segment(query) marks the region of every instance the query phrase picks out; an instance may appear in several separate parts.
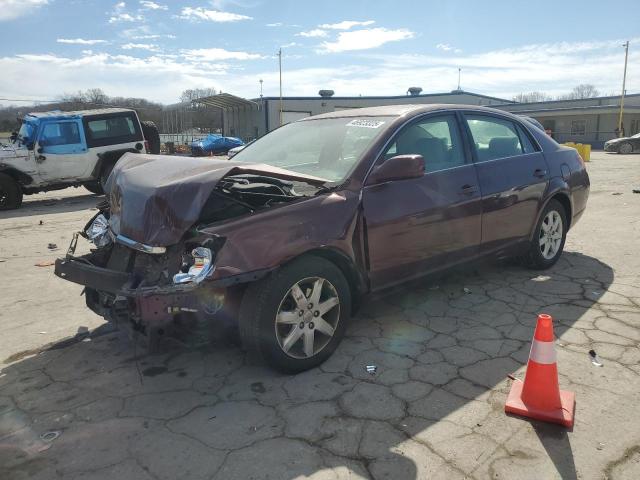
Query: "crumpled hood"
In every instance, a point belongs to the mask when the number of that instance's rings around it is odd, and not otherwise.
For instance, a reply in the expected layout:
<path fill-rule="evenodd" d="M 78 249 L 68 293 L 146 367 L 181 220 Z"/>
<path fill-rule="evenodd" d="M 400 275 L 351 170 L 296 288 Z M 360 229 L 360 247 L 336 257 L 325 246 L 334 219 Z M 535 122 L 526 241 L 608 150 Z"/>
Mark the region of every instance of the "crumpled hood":
<path fill-rule="evenodd" d="M 110 226 L 114 233 L 151 246 L 168 246 L 178 243 L 188 229 L 196 223 L 206 202 L 219 181 L 226 176 L 237 174 L 264 174 L 283 179 L 304 181 L 316 185 L 322 185 L 326 180 L 293 172 L 263 164 L 252 164 L 223 160 L 214 160 L 207 157 L 186 157 L 127 153 L 116 164 L 107 182 L 106 189 L 111 209 Z"/>

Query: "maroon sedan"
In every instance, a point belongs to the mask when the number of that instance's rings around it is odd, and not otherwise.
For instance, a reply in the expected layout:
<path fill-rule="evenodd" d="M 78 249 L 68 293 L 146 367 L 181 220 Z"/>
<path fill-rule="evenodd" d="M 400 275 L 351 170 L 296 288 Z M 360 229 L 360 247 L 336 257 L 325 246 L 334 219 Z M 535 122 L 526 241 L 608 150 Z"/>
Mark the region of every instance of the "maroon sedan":
<path fill-rule="evenodd" d="M 444 105 L 407 105 L 366 108 L 325 114 L 288 124 L 262 137 L 236 155 L 232 161 L 126 154 L 117 164 L 107 183 L 107 200 L 81 234 L 96 246 L 88 255 L 74 256 L 77 234 L 67 257 L 56 262 L 56 275 L 85 286 L 86 304 L 95 312 L 147 339 L 151 348 L 189 323 L 236 321 L 245 347 L 279 370 L 294 372 L 314 367 L 329 357 L 340 342 L 350 317 L 365 294 L 481 257 L 520 256 L 528 267 L 542 269 L 552 266 L 562 253 L 567 231 L 583 214 L 589 191 L 589 179 L 581 158 L 574 149 L 563 147 L 521 118 L 501 111 L 479 107 Z"/>

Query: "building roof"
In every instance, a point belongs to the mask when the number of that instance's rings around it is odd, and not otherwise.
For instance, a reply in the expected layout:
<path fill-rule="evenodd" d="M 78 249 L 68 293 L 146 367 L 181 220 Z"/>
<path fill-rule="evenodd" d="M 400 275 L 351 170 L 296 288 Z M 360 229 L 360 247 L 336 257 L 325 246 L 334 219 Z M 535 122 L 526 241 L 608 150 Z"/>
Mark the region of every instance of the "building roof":
<path fill-rule="evenodd" d="M 461 90 L 455 90 L 450 92 L 434 93 L 415 95 L 377 96 L 333 96 L 329 97 L 315 96 L 289 96 L 283 97 L 283 100 L 313 100 L 317 101 L 338 100 L 363 100 L 390 99 L 423 98 L 443 96 L 467 95 L 492 100 L 496 100 L 508 104 L 517 103 L 510 100 L 470 92 Z M 279 100 L 279 97 L 263 97 L 262 100 Z M 258 98 L 253 101 L 258 102 L 262 99 Z"/>
<path fill-rule="evenodd" d="M 571 102 L 590 102 L 603 100 L 608 99 L 620 99 L 621 95 L 614 95 L 612 96 L 608 96 L 596 97 L 577 99 L 564 99 L 552 100 L 533 102 L 510 102 L 508 103 L 520 106 L 528 105 L 542 105 Z M 625 99 L 631 97 L 639 97 L 640 93 L 633 94 L 625 94 Z"/>
<path fill-rule="evenodd" d="M 92 115 L 97 115 L 113 113 L 128 112 L 134 111 L 133 109 L 123 108 L 103 108 L 101 109 L 69 111 L 56 110 L 44 112 L 33 112 L 28 114 L 29 116 L 39 118 L 75 117 L 80 117 Z"/>
<path fill-rule="evenodd" d="M 239 107 L 257 107 L 257 103 L 237 96 L 226 93 L 221 93 L 212 96 L 200 98 L 192 102 L 195 103 L 220 108 L 225 109 Z"/>
<path fill-rule="evenodd" d="M 365 117 L 400 116 L 410 114 L 415 114 L 440 110 L 473 110 L 498 113 L 504 115 L 512 116 L 513 114 L 504 110 L 498 110 L 494 108 L 484 106 L 457 104 L 444 104 L 408 104 L 377 106 L 335 111 L 304 118 L 299 121 L 312 120 L 326 118 Z"/>
<path fill-rule="evenodd" d="M 619 105 L 589 105 L 587 106 L 578 106 L 558 107 L 511 110 L 505 110 L 515 114 L 526 114 L 533 115 L 537 114 L 541 115 L 546 114 L 561 114 L 570 115 L 606 113 L 617 113 L 621 110 Z M 630 105 L 624 107 L 624 110 L 630 112 L 640 112 L 640 106 Z M 497 108 L 502 108 L 506 106 L 494 106 Z"/>

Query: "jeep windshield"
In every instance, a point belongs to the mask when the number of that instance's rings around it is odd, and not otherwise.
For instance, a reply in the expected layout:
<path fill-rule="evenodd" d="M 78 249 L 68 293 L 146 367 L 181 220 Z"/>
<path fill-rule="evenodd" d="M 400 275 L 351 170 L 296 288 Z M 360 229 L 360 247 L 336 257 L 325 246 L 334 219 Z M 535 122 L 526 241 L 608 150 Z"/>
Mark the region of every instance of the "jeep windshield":
<path fill-rule="evenodd" d="M 301 121 L 288 124 L 259 139 L 233 157 L 234 161 L 266 164 L 296 172 L 316 176 L 333 183 L 342 181 L 348 176 L 366 151 L 385 129 L 393 117 L 343 117 Z"/>
<path fill-rule="evenodd" d="M 19 144 L 26 145 L 34 142 L 35 138 L 36 128 L 34 124 L 28 121 L 23 121 L 20 129 L 18 133 L 18 140 Z"/>

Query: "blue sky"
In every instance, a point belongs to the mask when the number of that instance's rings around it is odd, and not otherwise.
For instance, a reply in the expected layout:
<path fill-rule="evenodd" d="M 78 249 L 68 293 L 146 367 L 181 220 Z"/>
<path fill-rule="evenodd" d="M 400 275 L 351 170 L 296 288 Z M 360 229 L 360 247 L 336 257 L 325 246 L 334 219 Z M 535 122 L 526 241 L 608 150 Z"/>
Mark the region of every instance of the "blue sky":
<path fill-rule="evenodd" d="M 52 99 L 60 94 L 98 87 L 113 96 L 138 96 L 173 104 L 185 88 L 211 87 L 250 98 L 259 94 L 259 78 L 264 80 L 264 95 L 278 94 L 277 49 L 283 47 L 284 95 L 316 95 L 319 88 L 333 88 L 337 95 L 403 95 L 409 86 L 421 86 L 426 93 L 448 91 L 457 87 L 457 67 L 462 68 L 462 89 L 507 98 L 519 92 L 542 90 L 554 95 L 563 93 L 580 83 L 593 83 L 604 94 L 621 91 L 624 40 L 631 40 L 627 92 L 640 92 L 640 1 L 620 0 L 613 4 L 600 1 L 489 1 L 382 1 L 186 0 L 182 1 L 36 0 L 0 0 L 0 98 Z"/>

